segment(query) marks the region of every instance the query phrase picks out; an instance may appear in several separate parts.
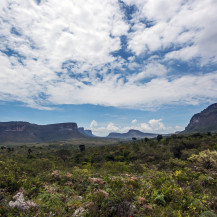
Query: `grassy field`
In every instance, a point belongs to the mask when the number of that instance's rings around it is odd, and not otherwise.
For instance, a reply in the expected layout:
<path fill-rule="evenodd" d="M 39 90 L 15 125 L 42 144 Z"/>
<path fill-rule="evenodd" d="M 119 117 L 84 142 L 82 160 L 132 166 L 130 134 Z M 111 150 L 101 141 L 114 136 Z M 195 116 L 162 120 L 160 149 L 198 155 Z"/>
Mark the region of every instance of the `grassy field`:
<path fill-rule="evenodd" d="M 198 216 L 202 217 L 209 216 L 217 216 L 217 134 L 195 134 L 187 136 L 180 136 L 174 135 L 160 139 L 144 139 L 130 142 L 113 140 L 98 139 L 65 141 L 45 144 L 11 144 L 0 149 L 0 216 L 88 216 L 92 217 L 111 216 L 130 217 L 135 216 Z M 86 149 L 80 152 L 79 145 L 85 145 Z"/>

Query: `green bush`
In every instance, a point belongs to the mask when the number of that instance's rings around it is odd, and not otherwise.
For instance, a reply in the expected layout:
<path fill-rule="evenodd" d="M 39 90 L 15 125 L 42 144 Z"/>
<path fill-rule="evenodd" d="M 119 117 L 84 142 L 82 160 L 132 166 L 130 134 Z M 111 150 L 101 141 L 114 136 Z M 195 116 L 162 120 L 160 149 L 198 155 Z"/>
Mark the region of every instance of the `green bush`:
<path fill-rule="evenodd" d="M 164 195 L 160 194 L 161 195 L 157 195 L 154 200 L 154 203 L 158 205 L 165 206 L 166 204 L 165 198 Z"/>
<path fill-rule="evenodd" d="M 200 155 L 193 155 L 189 158 L 187 159 L 190 160 L 191 162 L 195 162 L 198 165 L 206 169 L 217 169 L 217 151 L 210 151 L 209 149 L 204 151 L 203 151 L 198 154 Z"/>
<path fill-rule="evenodd" d="M 210 211 L 206 211 L 204 212 L 199 216 L 202 217 L 217 217 L 217 215 Z"/>

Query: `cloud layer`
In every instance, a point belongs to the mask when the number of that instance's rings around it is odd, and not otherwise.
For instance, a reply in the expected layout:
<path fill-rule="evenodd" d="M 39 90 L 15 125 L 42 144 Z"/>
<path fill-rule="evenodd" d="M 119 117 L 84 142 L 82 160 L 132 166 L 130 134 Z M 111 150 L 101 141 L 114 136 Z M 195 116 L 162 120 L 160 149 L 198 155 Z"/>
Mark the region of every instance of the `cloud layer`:
<path fill-rule="evenodd" d="M 90 104 L 141 109 L 151 109 L 166 104 L 195 104 L 217 100 L 217 72 L 216 68 L 217 60 L 217 29 L 216 20 L 217 2 L 213 0 L 204 1 L 200 0 L 161 0 L 157 1 L 147 0 L 107 0 L 103 1 L 97 0 L 61 0 L 43 0 L 39 1 L 29 0 L 1 0 L 0 8 L 0 101 L 15 101 L 24 102 L 27 106 L 42 109 L 50 109 L 51 105 L 70 104 Z M 187 65 L 186 70 L 180 70 L 177 65 Z"/>

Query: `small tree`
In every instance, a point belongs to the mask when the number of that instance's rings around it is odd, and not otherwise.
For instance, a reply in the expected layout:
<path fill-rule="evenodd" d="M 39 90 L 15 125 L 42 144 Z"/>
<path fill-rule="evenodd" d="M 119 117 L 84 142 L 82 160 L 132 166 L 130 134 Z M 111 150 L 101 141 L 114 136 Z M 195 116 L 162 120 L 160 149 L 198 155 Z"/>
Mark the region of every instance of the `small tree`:
<path fill-rule="evenodd" d="M 32 151 L 29 147 L 28 151 L 28 155 L 29 155 L 33 152 Z"/>
<path fill-rule="evenodd" d="M 2 150 L 6 149 L 6 146 L 1 146 L 1 150 Z"/>
<path fill-rule="evenodd" d="M 9 146 L 7 149 L 8 153 L 11 152 L 11 148 Z"/>
<path fill-rule="evenodd" d="M 132 137 L 132 140 L 135 141 L 138 139 L 136 137 Z"/>
<path fill-rule="evenodd" d="M 173 152 L 173 156 L 176 158 L 180 159 L 182 155 L 182 151 L 183 147 L 179 145 L 174 145 L 172 149 L 170 150 Z"/>
<path fill-rule="evenodd" d="M 162 135 L 158 135 L 157 138 L 158 142 L 163 139 L 163 136 Z"/>
<path fill-rule="evenodd" d="M 149 138 L 145 137 L 144 140 L 146 142 L 150 141 L 149 140 Z"/>
<path fill-rule="evenodd" d="M 81 152 L 85 151 L 86 147 L 85 149 L 85 145 L 79 145 L 79 148 Z"/>

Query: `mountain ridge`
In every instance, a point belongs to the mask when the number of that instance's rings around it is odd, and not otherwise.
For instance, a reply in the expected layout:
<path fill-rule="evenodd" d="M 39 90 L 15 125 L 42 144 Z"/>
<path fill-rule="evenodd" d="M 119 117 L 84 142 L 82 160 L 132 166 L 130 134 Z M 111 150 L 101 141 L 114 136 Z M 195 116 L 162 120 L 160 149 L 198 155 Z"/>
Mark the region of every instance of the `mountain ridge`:
<path fill-rule="evenodd" d="M 132 139 L 133 137 L 138 138 L 138 139 L 147 137 L 148 138 L 153 138 L 157 136 L 159 134 L 149 133 L 145 133 L 138 130 L 130 129 L 129 131 L 125 133 L 120 133 L 112 132 L 106 137 L 108 138 L 112 138 L 127 139 Z"/>
<path fill-rule="evenodd" d="M 201 112 L 194 115 L 192 117 L 190 120 L 189 124 L 186 126 L 185 130 L 180 133 L 184 134 L 195 133 L 199 132 L 203 133 L 210 132 L 217 132 L 217 103 L 213 103 L 215 104 L 210 105 L 205 109 L 201 111 Z"/>

